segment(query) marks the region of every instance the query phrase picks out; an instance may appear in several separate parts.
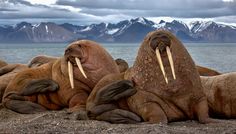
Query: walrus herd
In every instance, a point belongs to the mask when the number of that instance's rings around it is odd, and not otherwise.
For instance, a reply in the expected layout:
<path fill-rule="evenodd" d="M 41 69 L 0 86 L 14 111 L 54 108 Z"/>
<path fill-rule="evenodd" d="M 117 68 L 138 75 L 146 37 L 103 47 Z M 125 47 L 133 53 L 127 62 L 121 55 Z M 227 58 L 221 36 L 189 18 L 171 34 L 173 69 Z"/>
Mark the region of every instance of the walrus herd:
<path fill-rule="evenodd" d="M 196 65 L 188 52 L 184 46 L 171 32 L 164 30 L 157 30 L 147 34 L 139 48 L 133 67 L 129 67 L 127 62 L 122 59 L 118 59 L 114 60 L 110 54 L 100 45 L 94 41 L 86 40 L 80 40 L 70 43 L 66 49 L 62 57 L 39 56 L 32 59 L 28 64 L 9 64 L 4 61 L 0 60 L 0 99 L 4 107 L 23 114 L 29 114 L 51 110 L 59 110 L 67 107 L 68 112 L 77 114 L 79 119 L 91 119 L 111 122 L 112 123 L 137 123 L 141 122 L 158 123 L 162 123 L 166 124 L 173 121 L 196 120 L 202 123 L 212 123 L 217 122 L 214 118 L 221 118 L 225 119 L 236 118 L 236 73 L 232 73 L 222 74 L 212 69 Z"/>

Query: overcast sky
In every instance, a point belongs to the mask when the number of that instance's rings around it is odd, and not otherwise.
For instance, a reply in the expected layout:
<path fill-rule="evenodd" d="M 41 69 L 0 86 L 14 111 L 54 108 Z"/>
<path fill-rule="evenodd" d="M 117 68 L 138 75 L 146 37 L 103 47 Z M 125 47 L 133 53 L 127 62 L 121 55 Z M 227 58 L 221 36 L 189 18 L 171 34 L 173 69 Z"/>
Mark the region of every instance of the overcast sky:
<path fill-rule="evenodd" d="M 76 24 L 87 24 L 103 22 L 117 22 L 121 20 L 134 18 L 139 17 L 145 17 L 152 20 L 156 22 L 160 21 L 160 19 L 168 20 L 175 19 L 186 21 L 197 20 L 213 20 L 218 22 L 229 23 L 236 23 L 236 0 L 0 0 L 0 24 L 14 24 L 22 21 L 26 21 L 34 23 L 50 21 L 51 22 L 62 23 L 66 22 Z"/>

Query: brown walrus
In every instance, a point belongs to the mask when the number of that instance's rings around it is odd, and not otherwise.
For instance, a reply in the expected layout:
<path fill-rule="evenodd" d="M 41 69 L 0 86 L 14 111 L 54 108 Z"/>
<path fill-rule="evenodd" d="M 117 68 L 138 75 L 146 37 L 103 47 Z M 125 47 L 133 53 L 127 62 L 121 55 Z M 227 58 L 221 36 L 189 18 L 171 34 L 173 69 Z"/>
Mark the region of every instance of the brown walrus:
<path fill-rule="evenodd" d="M 222 74 L 218 72 L 217 71 L 210 68 L 205 67 L 197 65 L 196 66 L 200 76 L 214 76 Z M 118 59 L 115 60 L 117 64 L 119 67 L 120 72 L 125 72 L 129 67 L 127 62 L 123 59 L 118 58 Z"/>
<path fill-rule="evenodd" d="M 28 67 L 37 67 L 42 65 L 46 63 L 56 61 L 58 58 L 59 60 L 59 57 L 55 57 L 44 55 L 39 55 L 31 59 L 29 63 L 28 62 Z"/>
<path fill-rule="evenodd" d="M 123 59 L 119 58 L 115 60 L 115 61 L 119 68 L 119 70 L 121 73 L 126 71 L 129 67 L 128 63 Z"/>
<path fill-rule="evenodd" d="M 1 81 L 0 86 L 0 103 L 2 100 L 2 98 L 5 90 L 8 84 L 16 75 L 18 73 L 29 68 L 29 67 L 31 68 L 40 66 L 49 62 L 55 61 L 56 60 L 49 56 L 37 56 L 33 58 L 28 65 L 22 64 L 6 64 L 4 67 L 0 68 L 0 83 Z"/>
<path fill-rule="evenodd" d="M 2 100 L 2 98 L 5 90 L 8 84 L 16 75 L 18 73 L 26 69 L 28 69 L 28 66 L 23 64 L 9 64 L 1 68 L 0 69 L 0 83 L 1 81 L 0 86 L 0 103 Z"/>
<path fill-rule="evenodd" d="M 210 116 L 220 118 L 236 118 L 236 72 L 232 72 L 234 73 L 228 73 L 216 76 L 206 77 L 201 77 L 201 81 L 203 86 L 204 92 L 206 95 L 208 101 L 209 109 Z"/>
<path fill-rule="evenodd" d="M 197 65 L 198 66 L 196 66 L 198 71 L 201 77 L 202 76 L 214 76 L 222 74 L 212 69 L 205 67 Z"/>
<path fill-rule="evenodd" d="M 204 95 L 199 74 L 191 57 L 183 45 L 174 35 L 167 31 L 159 30 L 150 33 L 146 36 L 142 44 L 139 49 L 134 65 L 127 71 L 124 74 L 112 75 L 104 77 L 96 86 L 88 98 L 86 107 L 90 118 L 100 120 L 109 121 L 115 123 L 131 123 L 141 121 L 135 114 L 128 113 L 131 111 L 142 117 L 144 121 L 152 123 L 165 123 L 175 121 L 190 119 L 195 119 L 202 123 L 207 123 L 213 121 L 208 114 L 208 108 L 206 96 Z M 128 110 L 125 113 L 124 110 Z"/>
<path fill-rule="evenodd" d="M 0 61 L 0 68 L 7 65 L 7 63 L 5 61 L 1 60 Z"/>
<path fill-rule="evenodd" d="M 81 113 L 82 118 L 86 118 L 85 112 L 85 104 L 88 96 L 91 91 L 97 82 L 103 77 L 108 74 L 113 73 L 118 73 L 119 71 L 117 66 L 115 62 L 108 52 L 105 49 L 95 42 L 87 40 L 81 40 L 72 43 L 66 48 L 64 56 L 54 62 L 50 62 L 39 67 L 27 70 L 19 73 L 9 84 L 4 94 L 3 105 L 7 108 L 20 113 L 33 113 L 48 110 L 58 110 L 62 108 L 69 108 L 69 111 Z"/>

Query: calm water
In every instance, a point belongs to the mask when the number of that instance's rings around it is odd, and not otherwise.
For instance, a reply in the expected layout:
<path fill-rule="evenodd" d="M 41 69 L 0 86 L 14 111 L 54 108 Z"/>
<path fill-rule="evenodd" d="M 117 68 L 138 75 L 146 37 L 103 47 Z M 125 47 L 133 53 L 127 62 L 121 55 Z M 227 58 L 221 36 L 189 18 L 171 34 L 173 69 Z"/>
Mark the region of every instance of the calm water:
<path fill-rule="evenodd" d="M 213 43 L 215 44 L 209 43 L 185 43 L 185 45 L 194 60 L 196 64 L 212 68 L 217 70 L 221 72 L 227 72 L 236 71 L 236 43 Z M 63 44 L 53 43 L 49 44 L 43 43 L 38 44 L 0 44 L 0 59 L 7 61 L 9 63 L 26 63 L 33 57 L 39 55 L 62 56 L 65 48 L 68 44 Z M 111 54 L 115 58 L 122 58 L 126 60 L 131 65 L 132 65 L 136 56 L 138 50 L 139 44 L 121 44 L 116 43 L 112 44 L 102 44 Z"/>

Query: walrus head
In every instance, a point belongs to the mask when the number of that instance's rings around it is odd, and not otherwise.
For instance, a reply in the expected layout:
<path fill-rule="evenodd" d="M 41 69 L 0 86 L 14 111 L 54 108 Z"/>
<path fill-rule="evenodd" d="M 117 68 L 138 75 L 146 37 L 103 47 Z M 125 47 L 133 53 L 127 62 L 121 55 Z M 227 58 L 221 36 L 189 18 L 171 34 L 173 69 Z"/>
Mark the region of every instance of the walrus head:
<path fill-rule="evenodd" d="M 71 85 L 72 88 L 74 88 L 74 79 L 81 80 L 92 85 L 96 84 L 102 77 L 110 73 L 117 73 L 119 72 L 118 67 L 115 62 L 114 60 L 108 52 L 101 46 L 97 43 L 89 40 L 79 40 L 81 41 L 76 41 L 72 43 L 66 48 L 64 56 L 68 64 L 68 70 L 69 78 Z M 78 75 L 78 74 L 82 74 L 83 75 Z"/>
<path fill-rule="evenodd" d="M 167 83 L 168 83 L 168 79 L 166 75 L 164 66 L 162 60 L 162 56 L 165 56 L 167 53 L 167 55 L 171 69 L 172 73 L 174 79 L 176 79 L 174 65 L 172 54 L 170 48 L 173 43 L 171 43 L 171 39 L 169 35 L 166 33 L 161 32 L 157 32 L 150 36 L 149 40 L 149 44 L 151 48 L 155 51 L 158 62 L 159 65 L 166 82 Z"/>
<path fill-rule="evenodd" d="M 195 65 L 191 57 L 183 45 L 171 32 L 164 30 L 157 30 L 147 34 L 139 49 L 138 54 L 135 60 L 132 71 L 132 75 L 127 75 L 127 79 L 132 79 L 136 84 L 145 86 L 149 85 L 150 87 L 154 86 L 158 87 L 162 85 L 163 86 L 168 86 L 169 88 L 181 82 L 186 78 L 190 76 L 187 72 L 192 73 L 197 76 L 195 73 Z M 148 82 L 150 84 L 144 84 Z M 153 86 L 150 86 L 152 82 Z M 178 79 L 181 77 L 182 80 Z M 182 77 L 185 76 L 187 77 Z"/>
<path fill-rule="evenodd" d="M 37 56 L 31 59 L 29 63 L 28 64 L 29 69 L 30 68 L 37 67 L 50 62 L 56 61 L 58 58 L 57 57 L 53 57 L 44 55 L 41 55 Z"/>

